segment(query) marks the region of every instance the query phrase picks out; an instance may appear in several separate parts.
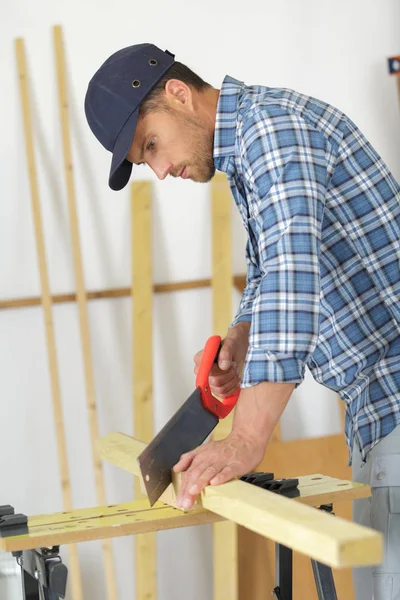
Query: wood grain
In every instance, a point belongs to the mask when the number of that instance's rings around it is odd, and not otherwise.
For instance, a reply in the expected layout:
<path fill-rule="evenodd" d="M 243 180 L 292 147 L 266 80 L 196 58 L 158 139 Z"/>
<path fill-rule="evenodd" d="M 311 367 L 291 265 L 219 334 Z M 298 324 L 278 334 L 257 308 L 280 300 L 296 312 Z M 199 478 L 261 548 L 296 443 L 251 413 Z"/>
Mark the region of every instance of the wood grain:
<path fill-rule="evenodd" d="M 52 299 L 48 274 L 43 226 L 42 222 L 39 189 L 38 185 L 32 123 L 31 118 L 30 101 L 27 66 L 24 39 L 17 39 L 15 45 L 20 89 L 25 145 L 29 176 L 32 210 L 40 277 L 41 295 L 37 302 L 43 307 L 46 340 L 49 368 L 53 414 L 54 419 L 61 489 L 64 509 L 68 510 L 72 509 L 72 494 L 67 452 L 66 439 L 62 408 L 62 404 L 53 318 Z M 83 600 L 83 595 L 82 581 L 79 563 L 78 549 L 74 544 L 68 548 L 68 557 L 71 576 L 71 587 L 74 600 Z"/>
<path fill-rule="evenodd" d="M 317 474 L 310 476 L 299 476 L 300 497 L 290 499 L 237 480 L 218 486 L 207 486 L 201 494 L 201 502 L 203 507 L 258 534 L 288 546 L 295 550 L 331 566 L 340 568 L 359 565 L 376 564 L 381 561 L 383 542 L 381 534 L 369 529 L 311 507 L 322 502 L 327 503 L 370 496 L 370 486 Z M 109 461 L 118 466 L 125 465 L 137 473 L 136 457 L 141 450 L 138 440 L 132 440 L 129 460 L 129 436 L 124 436 L 122 440 L 124 449 L 122 459 L 116 445 L 105 453 Z M 100 445 L 109 446 L 108 439 L 116 440 L 120 434 L 113 433 L 111 438 L 106 437 L 100 440 Z M 297 476 L 293 472 L 286 476 Z"/>
<path fill-rule="evenodd" d="M 148 442 L 153 438 L 153 392 L 152 369 L 153 359 L 152 350 L 152 239 L 151 186 L 150 182 L 139 182 L 131 184 L 132 246 L 132 275 L 133 287 L 137 292 L 132 296 L 133 336 L 133 408 L 135 437 Z M 156 600 L 157 595 L 156 560 L 156 533 L 140 534 L 135 537 L 135 576 L 136 600 Z M 135 499 L 139 500 L 143 497 L 140 486 L 140 481 L 136 477 L 135 484 Z"/>

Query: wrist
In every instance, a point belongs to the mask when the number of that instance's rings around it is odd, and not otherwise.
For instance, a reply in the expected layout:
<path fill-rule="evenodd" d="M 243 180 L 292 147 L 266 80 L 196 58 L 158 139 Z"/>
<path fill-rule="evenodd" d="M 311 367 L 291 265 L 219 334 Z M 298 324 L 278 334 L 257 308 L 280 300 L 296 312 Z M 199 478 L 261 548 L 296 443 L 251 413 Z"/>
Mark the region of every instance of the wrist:
<path fill-rule="evenodd" d="M 227 333 L 226 338 L 235 339 L 246 337 L 248 339 L 250 327 L 251 327 L 251 322 L 247 321 L 240 321 L 228 329 Z"/>

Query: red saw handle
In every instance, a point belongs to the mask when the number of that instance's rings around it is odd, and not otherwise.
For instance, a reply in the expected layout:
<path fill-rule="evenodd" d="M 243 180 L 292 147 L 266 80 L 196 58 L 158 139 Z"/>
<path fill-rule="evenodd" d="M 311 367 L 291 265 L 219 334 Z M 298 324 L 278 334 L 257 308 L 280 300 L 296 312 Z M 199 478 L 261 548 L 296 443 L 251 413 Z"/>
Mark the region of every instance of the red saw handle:
<path fill-rule="evenodd" d="M 232 395 L 226 398 L 219 400 L 212 395 L 208 381 L 210 372 L 213 365 L 217 361 L 221 345 L 221 337 L 216 335 L 208 338 L 204 348 L 202 357 L 196 379 L 196 387 L 200 388 L 203 405 L 212 413 L 220 419 L 225 417 L 229 414 L 236 404 L 240 393 L 240 388 Z"/>

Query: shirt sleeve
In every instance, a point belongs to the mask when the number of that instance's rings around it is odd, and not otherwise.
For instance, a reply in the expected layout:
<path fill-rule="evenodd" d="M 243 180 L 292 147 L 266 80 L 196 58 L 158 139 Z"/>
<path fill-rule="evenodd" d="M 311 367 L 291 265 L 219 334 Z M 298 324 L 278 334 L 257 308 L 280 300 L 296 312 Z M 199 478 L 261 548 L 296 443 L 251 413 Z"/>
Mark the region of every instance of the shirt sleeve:
<path fill-rule="evenodd" d="M 237 312 L 233 321 L 231 327 L 242 321 L 246 321 L 251 322 L 252 318 L 252 313 L 253 301 L 261 279 L 261 274 L 250 240 L 248 240 L 246 246 L 246 254 L 247 270 L 246 283 Z"/>
<path fill-rule="evenodd" d="M 243 121 L 240 139 L 243 177 L 248 189 L 247 199 L 250 216 L 249 224 L 257 241 L 258 270 L 254 265 L 255 278 L 250 277 L 249 289 L 243 299 L 240 315 L 251 315 L 249 346 L 242 377 L 242 387 L 249 387 L 265 381 L 300 383 L 304 378 L 305 365 L 315 348 L 319 334 L 321 229 L 326 191 L 328 183 L 327 158 L 329 151 L 324 136 L 300 117 L 277 108 L 273 113 L 264 114 L 263 110 L 256 110 Z"/>

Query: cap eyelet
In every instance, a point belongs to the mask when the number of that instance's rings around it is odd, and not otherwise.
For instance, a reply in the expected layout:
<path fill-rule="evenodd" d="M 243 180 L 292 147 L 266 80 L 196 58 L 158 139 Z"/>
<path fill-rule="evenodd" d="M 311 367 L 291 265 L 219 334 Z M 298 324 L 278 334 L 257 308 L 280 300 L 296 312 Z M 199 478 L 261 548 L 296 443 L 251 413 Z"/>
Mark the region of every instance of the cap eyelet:
<path fill-rule="evenodd" d="M 152 58 L 152 59 L 149 60 L 149 65 L 151 66 L 155 66 L 159 63 L 158 62 L 157 60 Z"/>
<path fill-rule="evenodd" d="M 132 87 L 136 88 L 140 87 L 141 83 L 138 79 L 132 81 Z"/>

